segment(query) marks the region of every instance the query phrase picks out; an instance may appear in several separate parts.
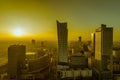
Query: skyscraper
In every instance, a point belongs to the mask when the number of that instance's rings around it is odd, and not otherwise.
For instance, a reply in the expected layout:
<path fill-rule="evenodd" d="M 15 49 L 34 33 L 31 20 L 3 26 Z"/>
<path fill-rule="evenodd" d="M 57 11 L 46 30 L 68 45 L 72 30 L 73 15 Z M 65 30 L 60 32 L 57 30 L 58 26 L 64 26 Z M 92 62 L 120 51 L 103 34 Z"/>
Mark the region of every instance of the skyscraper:
<path fill-rule="evenodd" d="M 91 49 L 93 53 L 93 56 L 95 56 L 95 33 L 91 33 L 91 45 L 92 49 Z"/>
<path fill-rule="evenodd" d="M 68 62 L 68 34 L 67 23 L 61 23 L 57 21 L 57 28 L 58 42 L 58 63 L 63 63 L 63 64 Z"/>
<path fill-rule="evenodd" d="M 105 77 L 101 76 L 101 77 L 105 79 L 106 78 L 107 78 L 107 80 L 108 80 L 108 78 L 109 76 L 109 78 L 112 77 L 110 73 L 112 73 L 112 68 L 111 67 L 112 61 L 111 63 L 112 59 L 111 61 L 112 52 L 113 40 L 113 28 L 111 27 L 106 27 L 106 25 L 102 24 L 100 28 L 96 29 L 95 34 L 95 54 L 96 66 L 97 70 L 101 73 L 101 75 L 104 75 L 104 76 Z M 107 73 L 105 74 L 103 73 Z M 105 76 L 106 75 L 108 75 L 106 76 Z"/>
<path fill-rule="evenodd" d="M 8 47 L 8 76 L 9 80 L 21 80 L 20 75 L 21 77 L 22 70 L 25 66 L 25 57 L 26 47 L 23 45 L 10 45 L 12 46 Z"/>
<path fill-rule="evenodd" d="M 78 38 L 78 42 L 82 42 L 82 37 L 80 35 Z"/>

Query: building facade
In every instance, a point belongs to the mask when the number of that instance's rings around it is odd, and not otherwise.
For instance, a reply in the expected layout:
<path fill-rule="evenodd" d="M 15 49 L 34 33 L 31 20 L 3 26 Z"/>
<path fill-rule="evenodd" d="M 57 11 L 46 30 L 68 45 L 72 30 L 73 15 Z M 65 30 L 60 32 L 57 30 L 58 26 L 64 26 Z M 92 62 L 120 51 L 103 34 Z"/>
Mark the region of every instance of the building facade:
<path fill-rule="evenodd" d="M 95 34 L 95 67 L 97 71 L 98 69 L 98 74 L 100 74 L 100 78 L 103 79 L 108 80 L 112 78 L 112 53 L 113 39 L 113 28 L 111 27 L 106 27 L 106 25 L 102 24 L 100 28 L 96 29 Z"/>
<path fill-rule="evenodd" d="M 8 79 L 11 80 L 21 80 L 21 77 L 22 71 L 25 67 L 25 57 L 26 47 L 23 45 L 10 45 L 12 46 L 8 47 Z"/>
<path fill-rule="evenodd" d="M 57 21 L 57 29 L 58 43 L 58 63 L 63 64 L 67 63 L 68 61 L 68 34 L 67 23 L 61 23 Z"/>

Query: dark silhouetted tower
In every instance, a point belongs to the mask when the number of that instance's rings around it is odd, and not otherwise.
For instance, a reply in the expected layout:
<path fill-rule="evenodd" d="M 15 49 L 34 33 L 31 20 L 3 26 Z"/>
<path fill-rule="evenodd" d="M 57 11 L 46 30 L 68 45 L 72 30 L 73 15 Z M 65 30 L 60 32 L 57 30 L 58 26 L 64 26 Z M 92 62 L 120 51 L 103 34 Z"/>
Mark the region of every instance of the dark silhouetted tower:
<path fill-rule="evenodd" d="M 68 34 L 67 23 L 61 23 L 57 21 L 57 28 L 58 42 L 58 59 L 59 57 L 58 62 L 61 63 L 67 63 L 68 61 Z"/>
<path fill-rule="evenodd" d="M 82 42 L 82 37 L 80 35 L 78 38 L 78 42 Z"/>
<path fill-rule="evenodd" d="M 33 43 L 31 44 L 33 44 L 37 43 L 36 42 L 33 38 L 31 42 Z"/>
<path fill-rule="evenodd" d="M 25 57 L 26 47 L 23 45 L 10 45 L 12 46 L 8 47 L 8 76 L 9 80 L 21 80 L 21 76 L 20 78 L 22 71 L 22 69 L 26 68 L 25 67 Z"/>

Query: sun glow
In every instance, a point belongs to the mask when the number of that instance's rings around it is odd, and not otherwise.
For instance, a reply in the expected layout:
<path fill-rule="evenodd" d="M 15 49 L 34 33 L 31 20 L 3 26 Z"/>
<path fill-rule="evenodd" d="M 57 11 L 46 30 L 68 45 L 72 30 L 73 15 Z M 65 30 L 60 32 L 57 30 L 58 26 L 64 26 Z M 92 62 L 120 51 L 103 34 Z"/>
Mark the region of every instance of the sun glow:
<path fill-rule="evenodd" d="M 20 29 L 15 29 L 13 34 L 16 36 L 22 36 L 23 35 L 23 31 Z"/>

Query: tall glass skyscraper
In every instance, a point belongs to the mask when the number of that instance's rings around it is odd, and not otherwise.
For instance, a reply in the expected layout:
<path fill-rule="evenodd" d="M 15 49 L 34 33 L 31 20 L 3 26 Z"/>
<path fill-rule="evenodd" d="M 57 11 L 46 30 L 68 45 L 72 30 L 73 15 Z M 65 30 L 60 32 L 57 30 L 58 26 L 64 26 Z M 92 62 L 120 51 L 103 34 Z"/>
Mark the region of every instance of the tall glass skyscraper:
<path fill-rule="evenodd" d="M 100 77 L 103 79 L 107 79 L 112 78 L 112 60 L 111 56 L 112 58 L 112 53 L 113 39 L 113 28 L 111 27 L 106 27 L 105 23 L 104 25 L 103 23 L 100 28 L 96 29 L 95 34 L 95 54 L 96 66 L 96 70 L 97 68 L 98 72 L 100 72 L 100 75 L 104 75 Z M 108 76 L 105 76 L 106 75 Z"/>
<path fill-rule="evenodd" d="M 59 64 L 63 64 L 68 62 L 68 34 L 67 23 L 61 23 L 57 21 L 57 29 L 58 43 L 58 62 Z"/>

